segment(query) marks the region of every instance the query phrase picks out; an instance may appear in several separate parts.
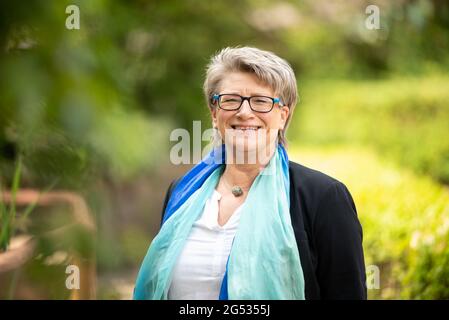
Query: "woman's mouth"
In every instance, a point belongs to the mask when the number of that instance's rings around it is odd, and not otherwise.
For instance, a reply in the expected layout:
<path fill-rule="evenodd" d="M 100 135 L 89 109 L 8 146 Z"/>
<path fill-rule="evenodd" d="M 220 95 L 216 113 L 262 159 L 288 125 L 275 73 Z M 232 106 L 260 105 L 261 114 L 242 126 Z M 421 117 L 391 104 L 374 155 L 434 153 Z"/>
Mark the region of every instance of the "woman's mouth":
<path fill-rule="evenodd" d="M 231 128 L 235 130 L 248 131 L 256 131 L 262 127 L 258 126 L 243 126 L 235 125 L 231 125 Z"/>

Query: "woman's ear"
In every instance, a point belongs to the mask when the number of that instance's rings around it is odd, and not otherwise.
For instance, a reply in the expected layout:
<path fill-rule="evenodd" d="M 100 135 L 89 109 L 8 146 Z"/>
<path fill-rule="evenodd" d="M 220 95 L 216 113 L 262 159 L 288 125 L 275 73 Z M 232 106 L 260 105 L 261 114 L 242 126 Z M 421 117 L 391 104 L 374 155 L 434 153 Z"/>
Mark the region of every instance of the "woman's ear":
<path fill-rule="evenodd" d="M 288 106 L 283 106 L 281 109 L 281 117 L 280 130 L 283 130 L 288 119 L 289 113 L 290 110 Z"/>
<path fill-rule="evenodd" d="M 211 116 L 212 120 L 213 128 L 217 128 L 217 123 L 216 112 L 217 114 L 216 108 L 212 108 L 214 107 L 210 108 Z"/>

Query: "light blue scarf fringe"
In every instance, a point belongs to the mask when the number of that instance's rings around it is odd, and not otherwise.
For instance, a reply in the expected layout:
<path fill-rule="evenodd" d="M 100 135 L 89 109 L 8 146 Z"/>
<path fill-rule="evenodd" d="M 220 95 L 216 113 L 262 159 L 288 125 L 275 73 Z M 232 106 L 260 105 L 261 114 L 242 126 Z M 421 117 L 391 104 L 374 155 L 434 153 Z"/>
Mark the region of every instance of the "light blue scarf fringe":
<path fill-rule="evenodd" d="M 290 214 L 288 157 L 283 145 L 278 145 L 276 152 L 266 167 L 256 178 L 243 205 L 238 229 L 234 239 L 222 284 L 219 299 L 239 299 L 256 300 L 271 299 L 275 300 L 288 299 L 304 299 L 304 279 L 298 250 L 291 222 Z M 166 208 L 161 229 L 152 242 L 138 274 L 133 299 L 167 299 L 173 268 L 195 221 L 201 216 L 205 204 L 212 194 L 224 169 L 225 150 L 224 145 L 220 148 L 215 149 L 202 161 L 190 170 L 178 183 L 173 191 Z"/>

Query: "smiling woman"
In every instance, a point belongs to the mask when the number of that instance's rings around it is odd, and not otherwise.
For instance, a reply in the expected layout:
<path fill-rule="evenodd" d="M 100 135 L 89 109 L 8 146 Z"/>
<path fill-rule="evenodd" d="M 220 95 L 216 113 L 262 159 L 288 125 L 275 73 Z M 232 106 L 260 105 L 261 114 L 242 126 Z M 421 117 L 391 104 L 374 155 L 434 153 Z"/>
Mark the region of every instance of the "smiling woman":
<path fill-rule="evenodd" d="M 221 82 L 216 91 L 224 92 L 221 94 L 213 94 L 212 101 L 211 113 L 213 121 L 213 128 L 218 129 L 219 137 L 225 137 L 227 148 L 232 147 L 237 150 L 234 154 L 236 156 L 243 151 L 245 153 L 257 151 L 261 155 L 266 148 L 274 147 L 276 138 L 283 130 L 289 115 L 289 108 L 281 103 L 279 97 L 272 97 L 276 94 L 270 86 L 260 81 L 256 75 L 245 72 L 233 71 L 226 76 Z M 275 104 L 277 108 L 273 111 Z M 267 153 L 271 155 L 272 151 Z"/>
<path fill-rule="evenodd" d="M 285 133 L 297 101 L 297 90 L 294 72 L 287 62 L 273 53 L 250 47 L 224 49 L 212 58 L 207 70 L 204 91 L 215 131 L 215 147 L 207 157 L 170 185 L 165 199 L 160 232 L 153 240 L 138 274 L 134 294 L 134 299 L 366 299 L 365 269 L 362 242 L 362 230 L 353 200 L 345 185 L 331 177 L 288 160 L 286 148 Z M 249 161 L 251 154 L 258 154 L 254 161 Z"/>

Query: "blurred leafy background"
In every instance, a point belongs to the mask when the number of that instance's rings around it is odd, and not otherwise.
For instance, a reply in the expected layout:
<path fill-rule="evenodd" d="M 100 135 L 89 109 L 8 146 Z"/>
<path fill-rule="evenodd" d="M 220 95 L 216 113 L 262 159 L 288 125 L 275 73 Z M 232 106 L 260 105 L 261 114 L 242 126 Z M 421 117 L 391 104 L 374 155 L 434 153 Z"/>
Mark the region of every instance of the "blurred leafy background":
<path fill-rule="evenodd" d="M 225 46 L 247 45 L 273 51 L 291 63 L 297 75 L 300 100 L 288 132 L 291 159 L 332 175 L 346 183 L 353 194 L 364 230 L 364 246 L 367 265 L 377 265 L 380 270 L 380 288 L 368 290 L 370 299 L 449 299 L 449 2 L 436 0 L 276 1 L 261 0 L 225 1 L 186 0 L 182 1 L 104 0 L 0 2 L 0 183 L 4 189 L 11 184 L 18 155 L 23 159 L 22 188 L 41 190 L 56 182 L 52 189 L 69 191 L 84 198 L 96 225 L 96 235 L 67 235 L 67 247 L 87 247 L 94 252 L 96 269 L 96 299 L 130 299 L 138 267 L 159 226 L 163 197 L 170 181 L 184 172 L 189 166 L 174 166 L 169 162 L 170 132 L 175 128 L 192 129 L 192 121 L 201 120 L 203 130 L 211 126 L 201 89 L 206 65 L 210 56 Z M 26 297 L 68 298 L 67 291 L 61 287 L 66 276 L 62 268 L 54 286 L 50 285 L 53 271 L 34 260 L 17 275 L 0 284 L 0 294 L 9 290 L 10 282 L 20 285 L 18 278 L 41 279 L 50 289 Z M 55 207 L 38 208 L 31 215 L 30 230 L 50 229 L 56 222 L 38 218 L 50 211 L 59 222 L 68 210 Z M 370 30 L 365 27 L 366 7 L 374 4 L 380 8 L 380 30 Z M 80 30 L 68 30 L 65 26 L 67 5 L 76 4 L 80 10 Z M 56 250 L 52 241 L 43 239 L 37 250 L 50 253 Z"/>

